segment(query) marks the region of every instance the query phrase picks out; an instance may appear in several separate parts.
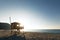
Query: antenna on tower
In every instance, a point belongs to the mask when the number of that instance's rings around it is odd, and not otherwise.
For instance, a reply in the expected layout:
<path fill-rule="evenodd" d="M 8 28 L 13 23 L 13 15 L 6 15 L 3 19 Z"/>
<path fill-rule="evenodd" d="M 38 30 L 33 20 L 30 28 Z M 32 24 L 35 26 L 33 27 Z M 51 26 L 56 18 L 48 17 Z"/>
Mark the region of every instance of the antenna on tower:
<path fill-rule="evenodd" d="M 11 17 L 9 17 L 10 23 L 11 26 Z"/>

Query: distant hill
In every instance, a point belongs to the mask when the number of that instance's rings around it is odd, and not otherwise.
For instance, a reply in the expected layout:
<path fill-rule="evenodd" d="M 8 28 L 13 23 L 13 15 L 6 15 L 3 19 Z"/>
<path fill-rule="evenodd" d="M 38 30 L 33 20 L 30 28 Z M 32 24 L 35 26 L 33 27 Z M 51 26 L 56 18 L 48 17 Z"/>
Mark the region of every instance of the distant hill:
<path fill-rule="evenodd" d="M 0 23 L 0 29 L 3 29 L 7 30 L 11 29 L 10 24 L 6 23 Z"/>

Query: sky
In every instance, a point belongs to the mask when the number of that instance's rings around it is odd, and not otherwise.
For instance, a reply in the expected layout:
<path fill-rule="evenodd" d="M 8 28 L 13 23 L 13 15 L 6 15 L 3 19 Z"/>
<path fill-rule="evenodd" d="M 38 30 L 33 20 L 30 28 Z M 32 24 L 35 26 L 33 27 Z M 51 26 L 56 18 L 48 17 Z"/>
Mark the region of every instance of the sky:
<path fill-rule="evenodd" d="M 15 22 L 16 21 L 22 24 L 23 24 L 25 29 L 60 29 L 60 0 L 0 0 L 0 22 L 5 22 L 10 23 L 9 17 L 11 17 L 11 22 Z"/>

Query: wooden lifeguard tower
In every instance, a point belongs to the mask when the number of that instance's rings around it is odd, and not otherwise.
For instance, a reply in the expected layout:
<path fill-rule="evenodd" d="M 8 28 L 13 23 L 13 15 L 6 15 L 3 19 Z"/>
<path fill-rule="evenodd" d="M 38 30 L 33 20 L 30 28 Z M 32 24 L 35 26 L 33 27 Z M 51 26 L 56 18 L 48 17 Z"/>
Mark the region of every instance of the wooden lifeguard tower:
<path fill-rule="evenodd" d="M 15 33 L 20 33 L 22 31 L 19 31 L 25 28 L 23 27 L 22 27 L 20 23 L 16 22 L 12 22 L 14 23 L 11 23 L 11 34 L 14 30 Z"/>

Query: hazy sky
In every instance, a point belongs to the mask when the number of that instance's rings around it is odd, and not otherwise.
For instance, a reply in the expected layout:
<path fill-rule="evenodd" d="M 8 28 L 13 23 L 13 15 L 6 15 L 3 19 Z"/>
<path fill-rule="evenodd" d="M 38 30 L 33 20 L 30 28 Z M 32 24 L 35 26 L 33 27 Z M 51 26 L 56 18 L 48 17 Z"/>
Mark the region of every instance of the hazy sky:
<path fill-rule="evenodd" d="M 0 21 L 3 22 L 8 22 L 9 24 L 9 17 L 13 18 L 11 20 L 13 21 L 11 22 L 16 21 L 22 23 L 24 25 L 25 29 L 60 29 L 60 0 L 0 0 Z"/>

